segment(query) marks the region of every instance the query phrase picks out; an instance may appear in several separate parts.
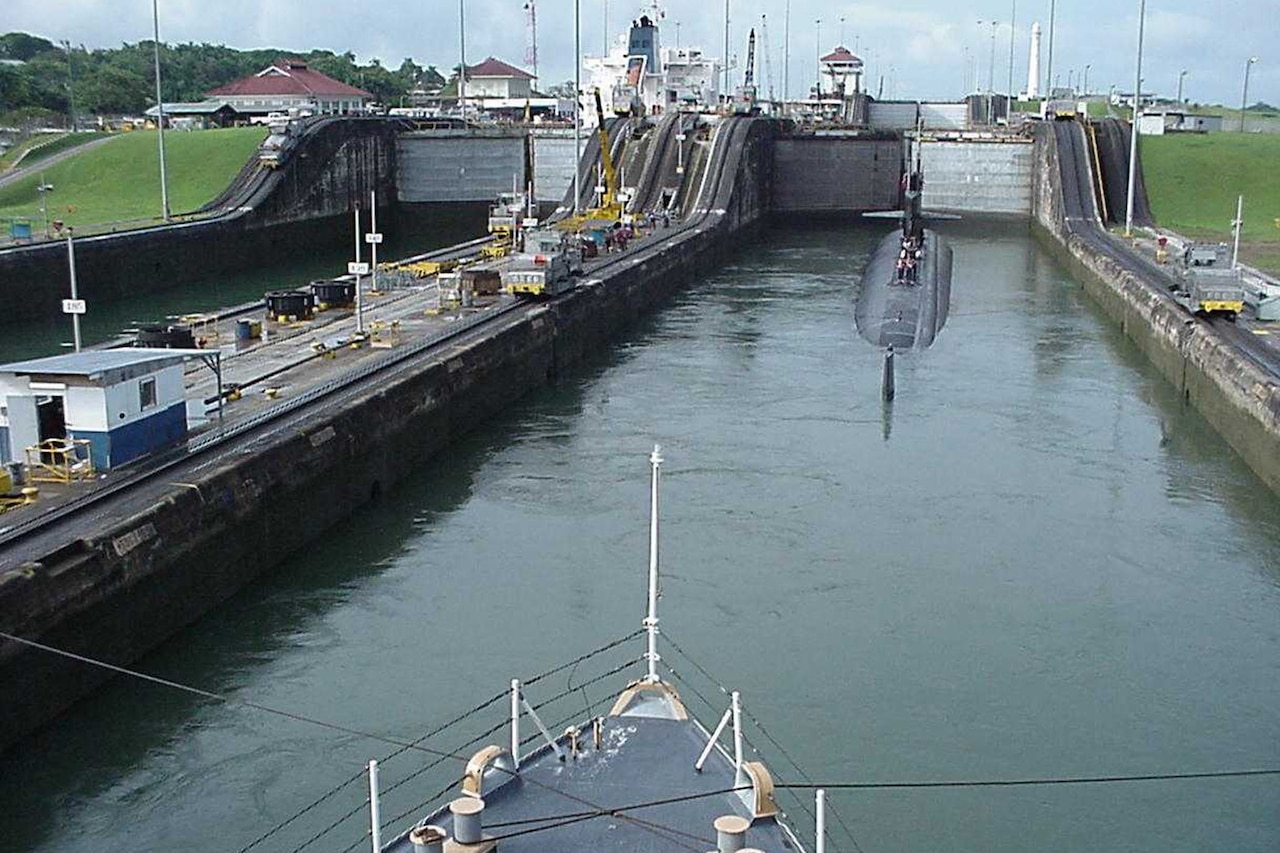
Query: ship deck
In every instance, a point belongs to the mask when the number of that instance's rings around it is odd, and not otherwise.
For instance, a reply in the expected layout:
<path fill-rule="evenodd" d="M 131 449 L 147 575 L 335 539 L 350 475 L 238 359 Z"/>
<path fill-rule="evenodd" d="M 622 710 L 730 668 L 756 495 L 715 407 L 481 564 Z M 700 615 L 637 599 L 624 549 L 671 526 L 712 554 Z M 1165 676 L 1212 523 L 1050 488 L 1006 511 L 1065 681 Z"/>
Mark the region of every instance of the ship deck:
<path fill-rule="evenodd" d="M 517 776 L 502 773 L 484 793 L 483 836 L 505 851 L 675 851 L 716 849 L 715 819 L 733 814 L 752 822 L 745 836 L 746 847 L 781 853 L 799 848 L 790 831 L 771 816 L 752 820 L 750 802 L 753 792 L 749 779 L 736 791 L 733 759 L 718 749 L 713 750 L 700 773 L 693 768 L 710 735 L 698 722 L 629 714 L 604 718 L 600 749 L 594 748 L 589 726 L 583 727 L 583 747 L 576 757 L 569 757 L 565 739 L 560 741 L 566 757 L 561 762 L 548 745 L 524 760 Z M 453 819 L 446 807 L 426 820 L 454 836 Z M 414 846 L 404 834 L 384 849 L 395 853 L 415 853 Z M 475 847 L 451 846 L 445 849 L 471 849 Z"/>

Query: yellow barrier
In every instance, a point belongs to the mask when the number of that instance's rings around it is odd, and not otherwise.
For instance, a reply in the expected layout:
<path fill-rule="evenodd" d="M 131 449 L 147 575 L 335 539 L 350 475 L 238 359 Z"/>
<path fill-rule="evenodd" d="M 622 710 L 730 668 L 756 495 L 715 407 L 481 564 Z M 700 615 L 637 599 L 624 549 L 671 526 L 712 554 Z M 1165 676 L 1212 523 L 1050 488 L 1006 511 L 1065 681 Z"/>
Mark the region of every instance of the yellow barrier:
<path fill-rule="evenodd" d="M 95 473 L 90 450 L 90 442 L 82 439 L 54 439 L 45 440 L 34 446 L 26 448 L 27 463 L 30 481 L 37 482 L 69 483 L 75 480 L 92 479 Z"/>

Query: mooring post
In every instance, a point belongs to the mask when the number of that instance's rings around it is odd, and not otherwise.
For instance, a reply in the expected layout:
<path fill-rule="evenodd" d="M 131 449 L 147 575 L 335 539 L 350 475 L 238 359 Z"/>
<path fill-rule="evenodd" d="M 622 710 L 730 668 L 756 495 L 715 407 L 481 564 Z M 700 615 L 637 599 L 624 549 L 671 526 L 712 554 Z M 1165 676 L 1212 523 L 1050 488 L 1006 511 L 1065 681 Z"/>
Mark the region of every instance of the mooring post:
<path fill-rule="evenodd" d="M 882 396 L 885 401 L 890 401 L 894 400 L 896 391 L 895 386 L 894 349 L 890 344 L 885 353 L 883 366 L 882 389 Z"/>

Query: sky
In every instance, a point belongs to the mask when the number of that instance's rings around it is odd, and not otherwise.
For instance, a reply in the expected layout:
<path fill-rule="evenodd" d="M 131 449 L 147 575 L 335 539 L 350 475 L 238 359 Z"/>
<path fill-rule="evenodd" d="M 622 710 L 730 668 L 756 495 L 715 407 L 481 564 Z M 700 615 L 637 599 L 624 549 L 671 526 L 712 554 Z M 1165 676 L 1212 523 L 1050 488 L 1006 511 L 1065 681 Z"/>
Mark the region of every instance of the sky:
<path fill-rule="evenodd" d="M 871 92 L 884 78 L 884 98 L 957 99 L 975 83 L 984 90 L 992 76 L 997 90 L 1007 90 L 1010 71 L 1010 34 L 1014 34 L 1012 74 L 1017 90 L 1026 86 L 1030 23 L 1040 21 L 1043 32 L 1042 73 L 1047 73 L 1050 0 L 916 0 L 910 4 L 811 0 L 730 0 L 731 56 L 745 56 L 747 31 L 766 15 L 770 70 L 759 57 L 756 72 L 764 92 L 770 76 L 777 93 L 782 90 L 786 11 L 790 5 L 790 95 L 801 96 L 815 80 L 817 56 L 841 42 L 867 60 Z M 526 0 L 347 0 L 158 0 L 162 41 L 224 44 L 235 48 L 325 49 L 354 52 L 362 62 L 374 57 L 393 68 L 408 56 L 423 65 L 454 66 L 459 58 L 459 1 L 466 4 L 467 61 L 472 65 L 489 55 L 526 67 Z M 1258 55 L 1249 77 L 1249 100 L 1280 105 L 1280 9 L 1274 0 L 1153 0 L 1147 3 L 1142 90 L 1175 96 L 1180 72 L 1185 69 L 1184 96 L 1196 102 L 1240 105 L 1247 58 Z M 1062 86 L 1087 74 L 1091 91 L 1133 90 L 1139 4 L 1133 0 L 1056 0 L 1052 73 Z M 151 39 L 151 4 L 145 0 L 60 0 L 51 16 L 49 0 L 2 0 L 0 32 L 20 30 L 93 48 Z M 724 54 L 724 5 L 718 0 L 670 0 L 662 4 L 662 44 L 693 46 L 716 58 Z M 549 85 L 573 78 L 573 0 L 536 0 L 540 82 Z M 597 56 L 603 49 L 606 29 L 615 36 L 649 4 L 630 0 L 580 0 L 583 53 Z"/>

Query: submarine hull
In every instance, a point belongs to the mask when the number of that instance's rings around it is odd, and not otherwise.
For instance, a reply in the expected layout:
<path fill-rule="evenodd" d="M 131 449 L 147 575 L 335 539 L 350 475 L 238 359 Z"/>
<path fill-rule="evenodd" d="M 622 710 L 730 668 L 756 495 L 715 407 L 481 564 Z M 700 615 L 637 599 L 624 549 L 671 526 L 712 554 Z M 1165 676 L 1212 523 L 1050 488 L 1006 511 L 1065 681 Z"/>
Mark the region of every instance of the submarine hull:
<path fill-rule="evenodd" d="M 924 349 L 932 345 L 945 323 L 949 312 L 952 269 L 952 249 L 934 230 L 924 228 L 923 255 L 918 264 L 915 278 L 909 282 L 899 280 L 896 264 L 902 245 L 902 234 L 896 231 L 885 236 L 876 249 L 865 271 L 855 303 L 855 323 L 861 337 L 879 348 L 892 346 L 895 350 Z"/>

